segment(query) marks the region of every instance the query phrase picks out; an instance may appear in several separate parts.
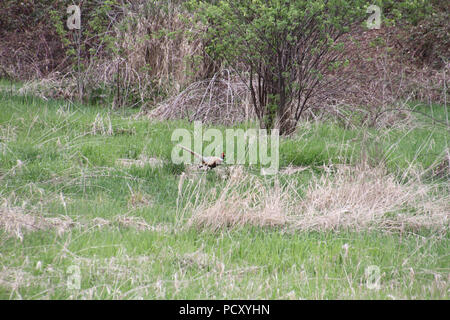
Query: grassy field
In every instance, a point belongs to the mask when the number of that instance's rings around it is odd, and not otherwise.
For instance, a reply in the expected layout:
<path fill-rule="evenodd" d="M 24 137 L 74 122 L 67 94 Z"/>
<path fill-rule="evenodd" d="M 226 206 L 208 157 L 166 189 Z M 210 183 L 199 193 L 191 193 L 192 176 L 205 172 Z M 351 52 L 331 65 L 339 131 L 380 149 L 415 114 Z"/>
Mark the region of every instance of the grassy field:
<path fill-rule="evenodd" d="M 192 129 L 193 125 L 184 121 L 160 122 L 136 116 L 138 110 L 112 110 L 100 107 L 12 94 L 5 89 L 0 96 L 0 299 L 345 299 L 449 299 L 450 266 L 448 220 L 450 213 L 448 176 L 437 170 L 443 159 L 450 134 L 444 125 L 437 124 L 421 113 L 414 113 L 392 125 L 366 129 L 357 124 L 345 125 L 338 122 L 302 122 L 296 137 L 280 140 L 280 176 L 267 179 L 258 176 L 258 166 L 236 169 L 226 165 L 223 171 L 203 173 L 169 162 L 173 144 L 170 140 L 173 130 L 180 127 Z M 418 106 L 418 110 L 443 121 L 446 116 L 444 106 Z M 371 276 L 365 273 L 369 265 L 380 269 L 378 287 L 370 287 Z M 247 216 L 240 211 L 246 204 L 252 214 Z M 215 187 L 213 196 L 207 191 Z"/>

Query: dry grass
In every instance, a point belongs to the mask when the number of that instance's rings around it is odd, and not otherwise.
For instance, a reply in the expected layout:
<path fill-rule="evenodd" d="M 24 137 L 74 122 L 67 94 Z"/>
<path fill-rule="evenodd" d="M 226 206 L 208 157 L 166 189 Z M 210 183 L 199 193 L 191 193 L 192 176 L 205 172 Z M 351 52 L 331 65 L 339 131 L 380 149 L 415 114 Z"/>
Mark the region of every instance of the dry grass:
<path fill-rule="evenodd" d="M 154 226 L 149 225 L 143 218 L 139 217 L 123 215 L 120 215 L 115 218 L 115 221 L 120 225 L 129 228 L 133 228 L 139 231 L 161 231 L 162 229 L 157 228 Z"/>
<path fill-rule="evenodd" d="M 148 223 L 141 217 L 126 215 L 118 215 L 110 220 L 98 217 L 96 217 L 85 225 L 94 228 L 117 227 L 129 228 L 134 229 L 137 231 L 143 231 L 162 232 L 166 233 L 171 231 L 171 227 L 168 225 L 164 225 L 160 224 L 156 225 L 151 225 Z"/>
<path fill-rule="evenodd" d="M 94 135 L 98 135 L 96 134 L 110 136 L 114 134 L 111 121 L 109 115 L 105 117 L 102 116 L 98 113 L 93 123 L 92 124 L 92 128 L 91 133 Z"/>
<path fill-rule="evenodd" d="M 115 67 L 120 63 L 125 78 L 131 83 L 137 83 L 140 93 L 153 91 L 155 85 L 165 89 L 167 94 L 175 92 L 192 81 L 192 79 L 205 74 L 204 65 L 198 65 L 188 58 L 202 55 L 202 43 L 199 35 L 195 35 L 187 22 L 183 20 L 182 15 L 188 15 L 179 4 L 169 5 L 168 9 L 161 5 L 142 0 L 137 0 L 135 9 L 128 10 L 127 17 L 120 23 L 126 28 L 120 28 L 120 25 L 116 26 L 114 31 L 117 39 L 116 46 L 123 51 L 122 60 L 112 64 L 107 60 L 104 65 L 112 65 L 112 67 L 99 69 L 109 70 L 110 75 L 104 77 L 111 80 L 116 73 Z M 183 31 L 191 33 L 189 38 Z M 168 86 L 164 87 L 165 82 Z M 174 88 L 170 87 L 175 84 Z"/>
<path fill-rule="evenodd" d="M 55 97 L 62 97 L 66 99 L 71 98 L 75 94 L 76 90 L 76 80 L 69 74 L 64 76 L 57 72 L 48 75 L 44 78 L 40 79 L 35 79 L 29 80 L 23 83 L 21 87 L 14 92 L 20 95 L 33 95 L 41 98 L 45 100 L 48 100 Z"/>
<path fill-rule="evenodd" d="M 232 173 L 224 188 L 219 194 L 217 200 L 212 200 L 217 197 L 217 190 L 213 189 L 208 192 L 205 198 L 199 199 L 198 197 L 193 210 L 193 215 L 188 221 L 188 226 L 198 225 L 214 229 L 214 230 L 228 226 L 232 227 L 240 225 L 249 224 L 262 227 L 267 226 L 278 226 L 286 224 L 288 220 L 288 210 L 287 206 L 289 202 L 287 198 L 288 194 L 277 184 L 272 188 L 266 187 L 261 179 L 245 174 L 241 167 L 237 167 Z"/>
<path fill-rule="evenodd" d="M 75 225 L 71 218 L 66 216 L 52 217 L 44 217 L 38 216 L 28 213 L 24 213 L 22 208 L 18 207 L 10 207 L 3 205 L 0 208 L 0 228 L 4 230 L 8 235 L 16 237 L 22 241 L 24 233 L 40 230 L 55 229 L 58 235 L 61 235 L 72 228 Z"/>
<path fill-rule="evenodd" d="M 249 95 L 246 85 L 239 80 L 228 70 L 224 70 L 219 74 L 215 74 L 211 79 L 195 82 L 188 86 L 187 88 L 177 95 L 160 104 L 153 110 L 149 114 L 150 117 L 164 120 L 169 119 L 187 119 L 190 121 L 200 121 L 212 123 L 229 124 L 237 123 L 255 118 L 253 107 L 249 104 Z"/>
<path fill-rule="evenodd" d="M 358 26 L 352 33 L 345 37 L 346 57 L 350 60 L 350 64 L 342 73 L 350 75 L 349 82 L 343 84 L 348 86 L 347 90 L 342 90 L 342 101 L 354 105 L 364 105 L 374 108 L 374 112 L 393 104 L 400 99 L 410 99 L 420 101 L 435 102 L 443 104 L 445 99 L 445 94 L 443 89 L 447 80 L 445 76 L 450 66 L 448 62 L 439 59 L 440 68 L 434 69 L 427 64 L 417 66 L 411 54 L 403 54 L 404 49 L 411 44 L 400 37 L 407 37 L 406 30 L 396 27 L 384 27 L 379 30 L 362 30 Z"/>
<path fill-rule="evenodd" d="M 314 177 L 308 186 L 301 186 L 294 179 L 282 184 L 277 178 L 270 182 L 239 170 L 234 173 L 221 191 L 211 190 L 205 198 L 189 197 L 184 211 L 192 211 L 192 215 L 187 221 L 187 227 L 199 227 L 214 230 L 229 227 L 238 227 L 249 225 L 261 227 L 270 226 L 282 226 L 288 230 L 297 231 L 315 230 L 320 231 L 332 230 L 337 231 L 348 230 L 352 231 L 373 230 L 400 232 L 424 228 L 440 231 L 448 230 L 450 214 L 450 203 L 448 194 L 438 192 L 437 187 L 423 183 L 418 178 L 405 183 L 400 182 L 398 178 L 388 173 L 382 168 L 337 166 L 322 176 Z M 194 191 L 201 187 L 189 188 Z M 184 212 L 179 217 L 186 216 Z"/>
<path fill-rule="evenodd" d="M 154 273 L 154 269 L 158 267 L 162 257 L 151 254 L 134 256 L 130 256 L 124 248 L 119 246 L 116 256 L 105 258 L 88 258 L 75 251 L 74 253 L 65 248 L 60 254 L 71 258 L 72 266 L 79 267 L 81 278 L 99 282 L 99 285 L 87 288 L 82 285 L 81 290 L 70 290 L 67 286 L 68 276 L 67 271 L 54 264 L 45 265 L 39 261 L 35 268 L 40 271 L 34 273 L 25 271 L 21 268 L 7 267 L 0 268 L 0 285 L 11 290 L 10 299 L 22 299 L 21 293 L 24 288 L 32 284 L 40 287 L 39 291 L 32 296 L 33 299 L 49 299 L 56 290 L 64 290 L 68 295 L 68 299 L 140 299 L 147 298 L 166 299 L 174 295 L 179 295 L 197 285 L 210 288 L 226 282 L 230 286 L 230 290 L 238 291 L 240 287 L 236 285 L 244 274 L 252 274 L 261 269 L 256 266 L 250 266 L 239 268 L 231 268 L 215 256 L 205 253 L 201 249 L 191 252 L 181 254 L 171 250 L 163 251 L 163 260 L 169 261 L 176 266 L 175 272 L 168 276 Z M 23 264 L 29 268 L 33 268 L 28 260 Z M 201 270 L 201 273 L 191 274 L 193 270 Z M 96 249 L 88 247 L 83 249 Z"/>
<path fill-rule="evenodd" d="M 84 99 L 98 99 L 109 102 L 109 95 L 114 95 L 113 107 L 134 106 L 146 102 L 154 104 L 169 96 L 177 93 L 191 82 L 211 74 L 212 61 L 207 57 L 198 62 L 197 57 L 204 56 L 203 45 L 200 34 L 195 34 L 186 18 L 190 16 L 179 3 L 137 0 L 131 4 L 114 6 L 114 10 L 111 14 L 109 24 L 99 37 L 99 41 L 94 43 L 95 51 L 88 54 L 82 50 L 82 61 L 85 67 L 81 74 L 75 70 L 76 65 L 70 63 L 68 53 L 58 48 L 59 58 L 65 61 L 54 61 L 47 58 L 41 62 L 64 62 L 65 68 L 49 68 L 45 74 L 39 70 L 37 63 L 29 63 L 21 58 L 16 67 L 6 62 L 7 69 L 0 66 L 0 73 L 30 80 L 24 86 L 20 93 L 31 92 L 45 99 L 57 97 L 78 98 L 80 88 Z M 6 55 L 8 47 L 0 46 L 0 62 L 3 55 L 7 61 L 10 55 Z M 82 41 L 92 45 L 92 39 L 83 34 Z M 15 69 L 32 65 L 29 72 Z M 21 50 L 27 55 L 32 55 L 23 44 Z M 112 43 L 108 43 L 104 36 L 112 37 Z M 110 51 L 109 46 L 115 49 Z M 82 85 L 78 87 L 79 80 Z"/>
<path fill-rule="evenodd" d="M 17 132 L 16 134 L 17 128 L 9 124 L 3 124 L 5 125 L 0 125 L 0 141 L 2 141 L 2 143 L 7 143 L 16 141 L 17 137 Z"/>
<path fill-rule="evenodd" d="M 386 172 L 383 168 L 354 167 L 339 167 L 334 174 L 330 173 L 316 179 L 308 186 L 304 200 L 299 207 L 301 213 L 297 216 L 293 228 L 305 230 L 373 229 L 394 230 L 403 231 L 410 228 L 414 229 L 427 228 L 443 230 L 448 228 L 450 213 L 450 208 L 448 196 L 437 193 L 436 187 L 422 183 L 418 179 L 403 184 L 394 176 Z"/>
<path fill-rule="evenodd" d="M 151 157 L 147 157 L 146 155 L 142 154 L 141 154 L 138 159 L 117 159 L 115 163 L 119 166 L 126 167 L 133 167 L 131 166 L 142 167 L 148 165 L 153 168 L 160 168 L 164 166 L 164 162 L 162 159 Z"/>

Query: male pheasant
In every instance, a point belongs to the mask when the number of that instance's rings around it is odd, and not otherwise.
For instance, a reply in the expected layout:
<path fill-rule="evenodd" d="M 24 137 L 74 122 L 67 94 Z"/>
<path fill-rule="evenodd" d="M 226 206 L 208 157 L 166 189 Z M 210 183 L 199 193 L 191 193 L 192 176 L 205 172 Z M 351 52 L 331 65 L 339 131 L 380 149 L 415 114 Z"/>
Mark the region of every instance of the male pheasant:
<path fill-rule="evenodd" d="M 178 146 L 194 155 L 195 156 L 200 159 L 202 164 L 210 169 L 214 168 L 223 163 L 225 158 L 225 155 L 222 151 L 221 157 L 214 156 L 206 157 L 203 156 L 181 145 L 178 145 Z"/>

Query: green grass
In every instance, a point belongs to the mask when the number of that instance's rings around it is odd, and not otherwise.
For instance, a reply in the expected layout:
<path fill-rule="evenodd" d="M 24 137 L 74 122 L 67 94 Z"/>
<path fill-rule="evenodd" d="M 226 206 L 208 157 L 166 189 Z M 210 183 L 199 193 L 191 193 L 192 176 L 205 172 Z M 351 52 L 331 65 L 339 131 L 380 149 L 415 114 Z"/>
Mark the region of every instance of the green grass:
<path fill-rule="evenodd" d="M 173 144 L 170 140 L 172 130 L 182 127 L 192 130 L 193 125 L 183 121 L 161 122 L 132 118 L 136 111 L 109 109 L 54 100 L 46 101 L 30 96 L 11 95 L 0 90 L 0 199 L 7 207 L 20 208 L 24 213 L 47 217 L 69 216 L 76 226 L 61 234 L 52 229 L 24 233 L 22 241 L 0 229 L 0 299 L 136 298 L 155 299 L 292 299 L 404 299 L 448 299 L 450 262 L 448 233 L 434 234 L 426 230 L 416 233 L 354 232 L 287 232 L 281 229 L 248 227 L 217 232 L 178 228 L 176 210 L 179 176 L 184 167 L 169 164 Z M 322 164 L 355 163 L 365 154 L 375 163 L 384 161 L 391 172 L 400 173 L 412 164 L 425 169 L 440 159 L 446 147 L 449 132 L 441 127 L 433 126 L 424 118 L 418 117 L 424 126 L 408 129 L 346 129 L 335 123 L 302 123 L 297 137 L 282 140 L 280 151 L 280 165 L 311 166 L 316 174 L 320 174 Z M 162 168 L 117 166 L 116 160 L 121 158 L 138 159 L 142 154 L 168 161 Z M 374 291 L 366 286 L 365 269 L 372 265 L 379 266 L 381 273 L 380 289 Z M 114 219 L 121 216 L 138 217 L 156 229 L 143 231 Z M 81 270 L 81 290 L 70 290 L 67 285 L 71 278 L 67 268 L 74 265 Z M 308 184 L 311 171 L 294 176 L 304 185 Z M 210 173 L 206 183 L 212 186 L 221 183 L 215 173 Z M 132 199 L 137 194 L 148 200 L 144 205 L 132 205 Z M 113 222 L 106 226 L 95 226 L 94 218 L 102 218 Z M 433 116 L 444 118 L 443 106 L 435 106 Z M 110 123 L 113 134 L 105 134 Z M 97 133 L 91 132 L 95 122 Z"/>

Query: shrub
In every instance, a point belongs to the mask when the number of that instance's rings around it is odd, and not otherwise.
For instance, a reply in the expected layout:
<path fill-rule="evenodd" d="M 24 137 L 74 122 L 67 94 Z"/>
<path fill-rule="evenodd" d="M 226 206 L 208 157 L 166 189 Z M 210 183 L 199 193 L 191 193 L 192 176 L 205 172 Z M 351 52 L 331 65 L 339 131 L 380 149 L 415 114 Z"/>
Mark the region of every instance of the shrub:
<path fill-rule="evenodd" d="M 365 8 L 369 5 L 364 1 L 348 1 L 344 0 L 328 1 L 321 0 L 309 1 L 298 1 L 278 0 L 262 1 L 248 0 L 215 2 L 194 0 L 190 2 L 190 8 L 196 12 L 200 28 L 204 28 L 210 54 L 216 58 L 222 59 L 238 71 L 248 82 L 254 108 L 262 128 L 270 129 L 279 128 L 281 134 L 288 134 L 293 131 L 301 115 L 309 106 L 310 99 L 320 91 L 326 88 L 327 83 L 324 79 L 324 74 L 345 64 L 341 59 L 342 45 L 339 41 L 342 36 L 349 31 L 352 24 L 362 21 L 366 17 Z"/>

